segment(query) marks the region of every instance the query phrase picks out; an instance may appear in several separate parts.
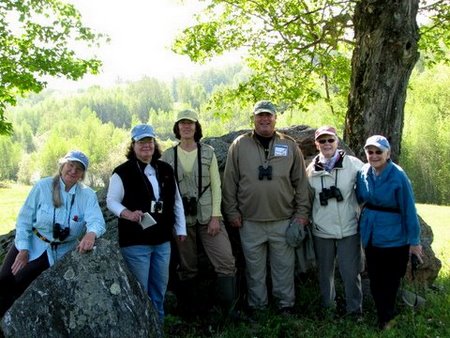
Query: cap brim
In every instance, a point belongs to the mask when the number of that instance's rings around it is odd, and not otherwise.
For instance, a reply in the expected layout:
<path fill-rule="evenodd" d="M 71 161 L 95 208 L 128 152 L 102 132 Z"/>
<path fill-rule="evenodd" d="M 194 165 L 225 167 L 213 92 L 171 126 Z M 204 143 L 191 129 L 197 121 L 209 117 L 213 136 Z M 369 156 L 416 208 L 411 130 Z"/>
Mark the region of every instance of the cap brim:
<path fill-rule="evenodd" d="M 81 163 L 83 166 L 84 170 L 86 170 L 86 166 L 84 162 L 77 158 L 71 157 L 66 157 L 65 160 L 68 161 L 74 162 L 75 161 Z"/>
<path fill-rule="evenodd" d="M 325 132 L 322 132 L 315 136 L 315 140 L 318 140 L 316 139 L 323 135 L 327 135 L 331 136 L 336 137 L 337 135 L 331 132 L 323 131 Z"/>
<path fill-rule="evenodd" d="M 155 135 L 153 134 L 144 134 L 140 135 L 136 137 L 133 138 L 134 141 L 138 141 L 144 138 L 155 138 Z"/>
<path fill-rule="evenodd" d="M 178 122 L 182 120 L 189 120 L 193 122 L 197 122 L 198 120 L 194 118 L 188 117 L 180 117 L 182 118 L 179 118 L 174 122 Z"/>
<path fill-rule="evenodd" d="M 259 109 L 254 111 L 254 115 L 257 115 L 263 113 L 268 113 L 274 115 L 275 115 L 275 112 L 271 111 L 272 110 L 263 109 Z"/>
<path fill-rule="evenodd" d="M 370 146 L 373 146 L 379 149 L 384 152 L 385 151 L 389 150 L 389 149 L 385 147 L 378 143 L 374 142 L 369 142 L 371 143 L 366 143 L 364 147 L 364 149 L 365 149 Z"/>

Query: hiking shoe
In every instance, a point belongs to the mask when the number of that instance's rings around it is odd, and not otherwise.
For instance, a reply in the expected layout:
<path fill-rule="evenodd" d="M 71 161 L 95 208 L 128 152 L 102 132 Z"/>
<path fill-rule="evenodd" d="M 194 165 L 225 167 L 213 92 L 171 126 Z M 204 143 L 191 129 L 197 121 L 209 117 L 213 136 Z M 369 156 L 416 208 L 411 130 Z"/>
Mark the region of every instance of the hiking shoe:
<path fill-rule="evenodd" d="M 291 316 L 295 315 L 295 312 L 293 307 L 282 307 L 278 309 L 278 314 L 282 316 Z"/>

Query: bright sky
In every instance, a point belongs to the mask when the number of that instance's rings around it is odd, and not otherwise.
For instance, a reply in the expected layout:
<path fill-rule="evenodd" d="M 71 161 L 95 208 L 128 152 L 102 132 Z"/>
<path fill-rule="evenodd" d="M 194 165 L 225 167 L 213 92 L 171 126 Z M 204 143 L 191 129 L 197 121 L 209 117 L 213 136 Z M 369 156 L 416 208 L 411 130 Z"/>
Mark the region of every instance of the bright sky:
<path fill-rule="evenodd" d="M 102 46 L 96 54 L 103 62 L 103 66 L 101 74 L 97 76 L 86 76 L 83 80 L 76 82 L 65 80 L 50 80 L 48 88 L 70 88 L 85 87 L 96 84 L 103 85 L 112 85 L 118 80 L 136 80 L 141 78 L 145 75 L 165 80 L 169 80 L 175 76 L 190 75 L 196 71 L 200 70 L 202 66 L 192 63 L 187 56 L 178 55 L 171 51 L 170 47 L 177 33 L 194 22 L 193 14 L 199 11 L 204 3 L 197 0 L 67 0 L 75 4 L 81 13 L 84 23 L 95 30 L 109 35 L 111 42 Z M 218 59 L 203 68 L 239 61 L 237 56 L 229 55 Z"/>

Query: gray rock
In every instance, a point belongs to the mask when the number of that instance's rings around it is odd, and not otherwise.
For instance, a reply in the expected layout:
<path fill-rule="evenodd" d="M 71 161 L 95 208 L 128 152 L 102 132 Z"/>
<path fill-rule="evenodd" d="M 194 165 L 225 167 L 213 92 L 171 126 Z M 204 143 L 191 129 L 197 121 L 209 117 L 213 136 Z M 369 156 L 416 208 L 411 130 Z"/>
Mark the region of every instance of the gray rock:
<path fill-rule="evenodd" d="M 162 337 L 162 331 L 157 315 L 147 295 L 128 270 L 117 246 L 108 240 L 98 239 L 95 250 L 86 254 L 81 254 L 75 251 L 71 252 L 49 269 L 43 272 L 30 286 L 20 298 L 16 301 L 3 318 L 1 324 L 5 337 Z"/>

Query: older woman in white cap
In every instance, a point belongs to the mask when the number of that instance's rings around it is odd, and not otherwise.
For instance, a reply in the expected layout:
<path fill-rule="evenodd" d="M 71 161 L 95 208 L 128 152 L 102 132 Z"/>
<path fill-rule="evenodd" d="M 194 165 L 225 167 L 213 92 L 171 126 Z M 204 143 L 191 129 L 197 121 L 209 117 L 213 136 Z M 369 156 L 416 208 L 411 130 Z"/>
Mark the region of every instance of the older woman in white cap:
<path fill-rule="evenodd" d="M 357 186 L 357 196 L 363 207 L 360 219 L 360 229 L 362 241 L 365 251 L 372 295 L 377 309 L 379 329 L 389 329 L 394 324 L 395 310 L 395 302 L 401 279 L 405 273 L 409 257 L 414 253 L 421 261 L 422 251 L 420 243 L 420 225 L 416 211 L 413 191 L 409 180 L 402 168 L 392 162 L 390 158 L 390 144 L 384 136 L 375 135 L 368 138 L 365 144 L 365 151 L 368 162 L 361 170 L 358 175 Z"/>
<path fill-rule="evenodd" d="M 228 234 L 221 219 L 221 185 L 217 161 L 214 150 L 211 146 L 200 142 L 202 135 L 202 129 L 196 112 L 192 110 L 184 110 L 179 112 L 173 127 L 175 137 L 180 140 L 179 144 L 165 151 L 161 159 L 172 165 L 183 201 L 188 235 L 185 242 L 176 241 L 180 264 L 178 271 L 179 280 L 177 294 L 181 312 L 192 315 L 198 302 L 198 277 L 199 273 L 197 243 L 201 242 L 208 257 L 217 275 L 218 299 L 226 312 L 230 314 L 235 302 L 235 292 L 236 286 L 235 275 L 236 271 L 234 258 Z"/>
<path fill-rule="evenodd" d="M 332 314 L 336 307 L 336 293 L 334 280 L 336 260 L 337 261 L 345 292 L 346 306 L 346 313 L 350 316 L 354 316 L 357 320 L 361 318 L 362 310 L 362 294 L 360 273 L 362 264 L 360 237 L 358 231 L 358 221 L 359 207 L 355 192 L 356 177 L 359 170 L 363 165 L 362 161 L 338 149 L 338 139 L 335 128 L 328 126 L 322 126 L 315 131 L 315 144 L 320 153 L 312 161 L 307 168 L 308 179 L 314 193 L 312 215 L 313 221 L 312 228 L 319 274 L 319 283 L 323 307 L 325 314 Z"/>
<path fill-rule="evenodd" d="M 150 125 L 141 124 L 134 127 L 131 132 L 131 142 L 126 155 L 127 161 L 115 168 L 111 177 L 107 195 L 107 208 L 118 216 L 119 244 L 121 252 L 127 265 L 149 296 L 162 322 L 164 318 L 164 300 L 169 277 L 169 266 L 171 251 L 170 241 L 175 231 L 181 241 L 185 239 L 186 230 L 182 202 L 176 183 L 172 167 L 167 163 L 160 161 L 161 153 L 154 130 Z"/>
<path fill-rule="evenodd" d="M 105 222 L 94 191 L 81 182 L 85 175 L 89 162 L 85 154 L 77 150 L 71 150 L 59 162 L 59 170 L 55 176 L 42 179 L 34 185 L 19 213 L 16 223 L 16 234 L 14 244 L 7 254 L 0 272 L 0 317 L 25 290 L 32 281 L 43 271 L 60 259 L 68 252 L 75 248 L 82 253 L 92 250 L 96 238 L 102 235 L 105 231 Z M 81 241 L 77 241 L 81 237 Z"/>

